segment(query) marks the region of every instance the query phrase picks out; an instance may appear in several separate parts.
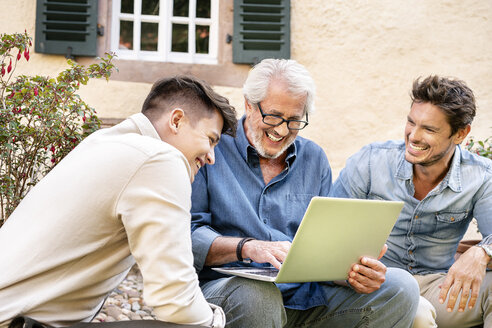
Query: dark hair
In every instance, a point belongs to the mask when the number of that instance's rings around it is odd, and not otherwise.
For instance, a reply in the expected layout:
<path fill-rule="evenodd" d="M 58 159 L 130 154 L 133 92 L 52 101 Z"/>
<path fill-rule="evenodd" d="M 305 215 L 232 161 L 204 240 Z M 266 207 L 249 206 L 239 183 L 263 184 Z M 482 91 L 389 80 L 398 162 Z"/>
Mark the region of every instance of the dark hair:
<path fill-rule="evenodd" d="M 204 81 L 191 76 L 177 76 L 170 78 L 163 78 L 154 83 L 150 92 L 144 102 L 142 108 L 142 113 L 146 115 L 152 122 L 164 113 L 178 106 L 184 110 L 190 117 L 196 118 L 195 122 L 199 121 L 202 117 L 206 116 L 210 117 L 217 109 L 224 120 L 222 132 L 223 133 L 235 136 L 237 122 L 236 113 L 234 107 L 230 105 L 228 99 L 218 94 Z M 199 112 L 200 105 L 205 105 L 207 112 Z"/>
<path fill-rule="evenodd" d="M 414 81 L 411 95 L 412 103 L 430 103 L 440 108 L 447 118 L 447 120 L 451 127 L 451 135 L 453 135 L 459 130 L 472 123 L 476 113 L 475 98 L 471 89 L 461 80 L 447 78 L 436 76 L 430 76 L 421 81 L 419 78 Z"/>

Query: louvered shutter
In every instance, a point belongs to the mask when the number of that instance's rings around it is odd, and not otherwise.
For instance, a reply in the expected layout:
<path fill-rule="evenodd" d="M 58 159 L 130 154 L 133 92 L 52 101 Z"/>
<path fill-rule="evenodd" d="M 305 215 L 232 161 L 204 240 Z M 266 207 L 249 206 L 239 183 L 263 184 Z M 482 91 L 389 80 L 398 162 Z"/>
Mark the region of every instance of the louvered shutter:
<path fill-rule="evenodd" d="M 242 63 L 255 64 L 265 58 L 290 58 L 290 0 L 234 0 L 234 25 L 233 48 L 233 63 Z"/>
<path fill-rule="evenodd" d="M 97 56 L 97 0 L 37 0 L 36 23 L 35 46 L 35 51 L 41 53 L 72 55 L 83 56 Z"/>

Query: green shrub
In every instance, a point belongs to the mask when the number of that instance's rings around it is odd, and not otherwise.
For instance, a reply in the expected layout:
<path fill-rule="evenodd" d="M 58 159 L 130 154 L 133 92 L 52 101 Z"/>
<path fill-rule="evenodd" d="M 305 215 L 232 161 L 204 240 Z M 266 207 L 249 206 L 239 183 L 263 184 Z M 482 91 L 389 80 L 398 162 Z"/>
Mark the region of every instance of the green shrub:
<path fill-rule="evenodd" d="M 492 159 L 492 137 L 489 137 L 482 141 L 483 140 L 479 140 L 477 141 L 472 138 L 474 137 L 470 137 L 469 141 L 466 143 L 465 147 L 471 152 L 473 152 L 479 155 L 487 158 Z"/>
<path fill-rule="evenodd" d="M 18 33 L 14 34 L 1 34 L 0 39 L 0 161 L 0 227 L 31 188 L 86 136 L 100 128 L 100 122 L 94 109 L 90 107 L 75 93 L 81 84 L 86 84 L 90 78 L 108 78 L 116 67 L 112 64 L 113 54 L 107 54 L 98 63 L 85 67 L 69 60 L 70 67 L 54 78 L 39 76 L 13 75 L 18 62 L 29 59 L 31 40 L 27 33 Z"/>

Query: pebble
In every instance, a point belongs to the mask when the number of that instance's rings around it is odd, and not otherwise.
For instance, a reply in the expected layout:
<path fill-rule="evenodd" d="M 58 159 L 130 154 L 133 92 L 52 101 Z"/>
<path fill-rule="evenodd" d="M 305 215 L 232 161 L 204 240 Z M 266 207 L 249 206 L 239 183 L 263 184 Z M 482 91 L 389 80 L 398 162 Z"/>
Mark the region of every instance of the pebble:
<path fill-rule="evenodd" d="M 142 295 L 143 289 L 143 281 L 138 267 L 135 265 L 131 270 L 123 282 L 114 290 L 110 294 L 106 300 L 101 310 L 93 320 L 93 322 L 109 322 L 135 320 L 157 320 L 152 308 L 146 305 Z"/>

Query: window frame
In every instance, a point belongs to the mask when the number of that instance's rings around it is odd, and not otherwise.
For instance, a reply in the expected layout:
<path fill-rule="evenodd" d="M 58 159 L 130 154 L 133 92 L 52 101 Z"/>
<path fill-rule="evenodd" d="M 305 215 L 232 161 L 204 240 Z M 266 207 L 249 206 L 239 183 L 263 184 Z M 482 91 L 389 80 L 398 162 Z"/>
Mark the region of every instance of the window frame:
<path fill-rule="evenodd" d="M 159 0 L 159 16 L 145 15 L 141 15 L 141 10 L 142 0 L 134 0 L 134 14 L 120 13 L 121 4 L 121 0 L 113 0 L 111 7 L 112 16 L 111 23 L 111 32 L 110 49 L 121 59 L 196 64 L 207 64 L 216 65 L 218 61 L 217 55 L 218 51 L 219 15 L 219 0 L 210 0 L 211 4 L 211 18 L 196 18 L 196 0 L 189 0 L 189 8 L 188 17 L 176 17 L 172 15 L 173 4 L 173 0 Z M 158 23 L 158 44 L 157 51 L 144 51 L 140 50 L 141 31 L 141 23 Z M 172 30 L 172 23 L 184 24 L 188 24 L 188 53 L 171 52 Z M 195 35 L 196 25 L 205 25 L 210 26 L 209 35 L 209 54 L 204 54 L 195 53 Z M 133 21 L 133 50 L 119 49 L 120 23 L 121 18 L 123 20 Z"/>

